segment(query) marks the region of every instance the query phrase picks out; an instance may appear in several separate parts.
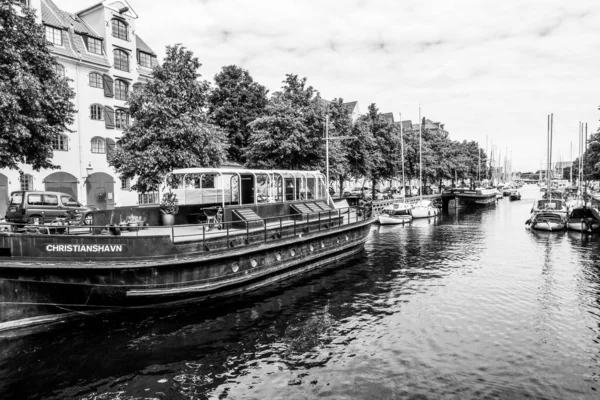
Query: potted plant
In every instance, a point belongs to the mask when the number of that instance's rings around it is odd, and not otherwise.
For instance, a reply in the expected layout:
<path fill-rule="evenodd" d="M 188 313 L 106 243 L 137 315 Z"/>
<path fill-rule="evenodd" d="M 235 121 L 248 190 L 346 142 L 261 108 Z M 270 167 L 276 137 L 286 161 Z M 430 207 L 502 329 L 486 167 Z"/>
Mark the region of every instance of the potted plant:
<path fill-rule="evenodd" d="M 162 221 L 162 226 L 170 226 L 174 225 L 175 217 L 179 210 L 178 201 L 176 194 L 170 191 L 164 193 L 160 206 Z"/>
<path fill-rule="evenodd" d="M 129 231 L 137 231 L 139 226 L 143 226 L 143 222 L 142 217 L 132 214 L 128 216 L 127 221 L 127 225 L 129 229 Z"/>

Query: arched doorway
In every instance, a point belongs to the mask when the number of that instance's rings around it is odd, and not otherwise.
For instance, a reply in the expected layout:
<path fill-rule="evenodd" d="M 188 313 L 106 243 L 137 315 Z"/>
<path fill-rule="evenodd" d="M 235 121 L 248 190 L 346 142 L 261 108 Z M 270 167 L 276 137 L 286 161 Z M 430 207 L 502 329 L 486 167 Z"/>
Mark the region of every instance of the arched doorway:
<path fill-rule="evenodd" d="M 94 205 L 103 210 L 109 210 L 114 209 L 114 178 L 108 174 L 100 172 L 96 172 L 89 176 L 86 181 L 86 187 L 87 205 Z"/>
<path fill-rule="evenodd" d="M 8 204 L 8 194 L 9 196 L 8 189 L 8 179 L 5 175 L 1 174 L 0 175 L 0 220 L 4 218 L 5 217 Z"/>
<path fill-rule="evenodd" d="M 77 181 L 76 177 L 68 173 L 64 172 L 56 172 L 47 176 L 43 181 L 45 185 L 45 191 L 53 191 L 66 193 L 72 196 L 73 198 L 78 199 L 77 192 Z"/>

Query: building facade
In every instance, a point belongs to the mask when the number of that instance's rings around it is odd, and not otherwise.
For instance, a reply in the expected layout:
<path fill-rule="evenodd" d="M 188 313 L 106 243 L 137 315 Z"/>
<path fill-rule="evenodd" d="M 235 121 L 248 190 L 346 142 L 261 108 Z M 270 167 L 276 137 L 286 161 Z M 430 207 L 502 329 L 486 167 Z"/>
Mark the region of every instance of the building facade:
<path fill-rule="evenodd" d="M 144 41 L 135 33 L 138 16 L 126 1 L 105 0 L 74 14 L 60 10 L 52 0 L 21 0 L 22 6 L 34 9 L 36 13 L 36 20 L 44 26 L 49 48 L 58 61 L 58 73 L 69 78 L 76 95 L 73 101 L 77 110 L 74 123 L 69 127 L 72 132 L 66 132 L 54 142 L 53 163 L 61 166 L 60 170 L 49 170 L 33 171 L 29 165 L 21 165 L 23 175 L 14 170 L 0 170 L 0 219 L 4 216 L 10 192 L 18 190 L 50 190 L 68 193 L 83 204 L 94 205 L 102 209 L 111 209 L 115 207 L 158 202 L 157 196 L 150 194 L 142 197 L 130 190 L 131 182 L 120 180 L 114 170 L 108 164 L 107 158 L 116 147 L 124 129 L 130 122 L 127 99 L 134 87 L 151 79 L 152 68 L 158 64 L 156 55 Z"/>

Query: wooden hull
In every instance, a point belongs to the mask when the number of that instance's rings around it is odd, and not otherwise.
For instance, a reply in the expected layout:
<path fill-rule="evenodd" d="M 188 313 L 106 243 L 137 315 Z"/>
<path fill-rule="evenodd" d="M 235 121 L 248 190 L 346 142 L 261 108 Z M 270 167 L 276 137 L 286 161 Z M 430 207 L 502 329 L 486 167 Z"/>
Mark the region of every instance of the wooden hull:
<path fill-rule="evenodd" d="M 341 260 L 362 250 L 370 232 L 371 218 L 346 224 L 318 226 L 306 224 L 301 230 L 295 226 L 276 230 L 259 230 L 240 237 L 228 237 L 226 241 L 220 240 L 199 242 L 194 240 L 173 244 L 168 237 L 122 238 L 107 236 L 70 237 L 42 235 L 0 236 L 0 248 L 12 246 L 12 258 L 0 257 L 0 333 L 77 316 L 134 308 L 157 307 L 234 295 L 265 286 Z M 69 250 L 107 250 L 74 259 L 65 252 Z M 19 248 L 30 248 L 29 257 L 15 255 Z M 119 250 L 127 254 L 116 254 L 110 249 Z"/>

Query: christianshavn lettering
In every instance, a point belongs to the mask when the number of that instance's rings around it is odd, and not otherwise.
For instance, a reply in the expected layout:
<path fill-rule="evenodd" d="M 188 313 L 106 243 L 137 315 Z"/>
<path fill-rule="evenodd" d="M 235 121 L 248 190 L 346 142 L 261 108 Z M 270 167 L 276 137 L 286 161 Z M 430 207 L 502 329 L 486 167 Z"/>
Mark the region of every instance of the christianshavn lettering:
<path fill-rule="evenodd" d="M 78 253 L 121 253 L 127 251 L 127 246 L 122 244 L 90 244 L 86 245 L 78 244 L 43 244 L 43 250 L 47 252 Z"/>

